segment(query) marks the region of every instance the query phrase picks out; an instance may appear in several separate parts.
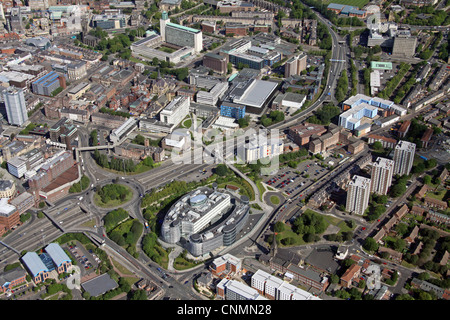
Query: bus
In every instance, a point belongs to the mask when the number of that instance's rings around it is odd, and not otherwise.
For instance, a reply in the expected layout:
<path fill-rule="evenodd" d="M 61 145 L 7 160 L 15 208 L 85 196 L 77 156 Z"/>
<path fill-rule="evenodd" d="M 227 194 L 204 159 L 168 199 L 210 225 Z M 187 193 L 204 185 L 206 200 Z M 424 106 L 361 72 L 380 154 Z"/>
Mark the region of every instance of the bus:
<path fill-rule="evenodd" d="M 148 222 L 145 222 L 144 224 L 146 229 L 150 228 L 149 227 Z"/>

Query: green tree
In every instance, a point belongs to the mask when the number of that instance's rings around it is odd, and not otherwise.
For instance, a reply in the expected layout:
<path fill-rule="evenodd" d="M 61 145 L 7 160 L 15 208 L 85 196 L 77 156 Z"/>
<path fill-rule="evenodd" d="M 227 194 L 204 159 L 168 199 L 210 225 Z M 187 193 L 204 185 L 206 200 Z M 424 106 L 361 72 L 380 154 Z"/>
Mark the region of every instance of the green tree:
<path fill-rule="evenodd" d="M 284 227 L 285 227 L 283 222 L 279 221 L 277 222 L 276 222 L 274 226 L 274 230 L 276 233 L 280 233 L 284 231 Z"/>
<path fill-rule="evenodd" d="M 378 245 L 375 240 L 371 237 L 367 237 L 363 245 L 363 248 L 368 251 L 370 252 L 374 252 L 378 249 Z"/>
<path fill-rule="evenodd" d="M 215 169 L 215 173 L 220 176 L 225 176 L 227 175 L 229 171 L 227 166 L 224 164 L 218 164 L 216 168 Z"/>

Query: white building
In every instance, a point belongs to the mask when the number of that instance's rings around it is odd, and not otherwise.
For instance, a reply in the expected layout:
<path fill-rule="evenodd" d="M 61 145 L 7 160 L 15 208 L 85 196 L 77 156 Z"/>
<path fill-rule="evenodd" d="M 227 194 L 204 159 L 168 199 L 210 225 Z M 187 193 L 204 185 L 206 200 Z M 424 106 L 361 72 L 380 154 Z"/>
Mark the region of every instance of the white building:
<path fill-rule="evenodd" d="M 219 116 L 212 126 L 212 128 L 219 129 L 226 131 L 227 130 L 231 130 L 233 131 L 238 129 L 239 127 L 239 125 L 234 118 L 227 117 L 223 116 Z"/>
<path fill-rule="evenodd" d="M 174 124 L 176 127 L 189 113 L 190 101 L 190 97 L 186 96 L 177 96 L 161 111 L 159 115 L 160 119 L 163 123 Z"/>
<path fill-rule="evenodd" d="M 124 122 L 119 128 L 112 130 L 111 134 L 110 135 L 110 140 L 114 143 L 119 143 L 128 136 L 131 132 L 137 128 L 137 120 L 133 118 L 130 118 Z"/>
<path fill-rule="evenodd" d="M 347 192 L 346 211 L 348 212 L 355 213 L 360 215 L 364 214 L 364 213 L 368 206 L 369 200 L 371 183 L 371 179 L 356 175 L 355 175 L 349 183 Z"/>
<path fill-rule="evenodd" d="M 28 119 L 26 104 L 23 90 L 13 87 L 9 87 L 3 94 L 4 101 L 7 115 L 8 123 L 12 125 L 20 126 L 24 124 Z"/>
<path fill-rule="evenodd" d="M 216 105 L 218 100 L 222 98 L 228 88 L 228 82 L 220 82 L 214 85 L 214 87 L 209 91 L 210 92 L 201 90 L 197 92 L 196 99 L 198 104 L 199 103 L 214 106 Z"/>
<path fill-rule="evenodd" d="M 202 32 L 199 30 L 176 24 L 170 22 L 167 12 L 164 11 L 160 20 L 160 34 L 163 41 L 172 44 L 183 47 L 185 46 L 194 48 L 194 50 L 196 53 L 200 52 L 203 48 L 203 39 Z"/>
<path fill-rule="evenodd" d="M 281 105 L 284 107 L 291 107 L 296 109 L 300 109 L 302 107 L 306 100 L 306 95 L 293 93 L 286 93 L 284 97 L 282 98 Z"/>
<path fill-rule="evenodd" d="M 241 282 L 235 280 L 231 280 L 224 278 L 218 283 L 216 288 L 218 296 L 226 300 L 268 300 L 261 296 L 258 291 L 252 288 Z"/>
<path fill-rule="evenodd" d="M 394 161 L 389 159 L 378 157 L 372 166 L 371 177 L 371 192 L 373 192 L 382 195 L 386 195 L 388 190 L 392 183 L 392 179 L 394 170 Z"/>
<path fill-rule="evenodd" d="M 214 191 L 212 192 L 206 189 L 199 189 L 180 199 L 170 210 L 165 217 L 161 230 L 161 236 L 163 240 L 169 243 L 177 243 L 182 237 L 187 238 L 191 235 L 199 232 L 204 229 L 214 220 L 220 215 L 221 216 L 231 205 L 231 196 L 228 194 Z"/>
<path fill-rule="evenodd" d="M 416 146 L 414 143 L 409 142 L 400 140 L 395 147 L 394 151 L 394 155 L 393 159 L 395 163 L 394 168 L 394 174 L 403 175 L 409 175 L 413 164 Z"/>
<path fill-rule="evenodd" d="M 271 300 L 322 300 L 308 292 L 288 283 L 281 279 L 266 272 L 259 269 L 256 273 L 252 276 L 251 283 L 252 288 L 256 289 L 261 295 Z"/>
<path fill-rule="evenodd" d="M 238 161 L 243 161 L 246 163 L 250 163 L 255 162 L 260 159 L 269 158 L 273 157 L 278 156 L 283 153 L 284 147 L 284 142 L 280 139 L 273 139 L 270 137 L 262 137 L 251 136 L 247 144 L 246 142 L 244 145 L 238 145 L 237 150 L 237 155 Z"/>

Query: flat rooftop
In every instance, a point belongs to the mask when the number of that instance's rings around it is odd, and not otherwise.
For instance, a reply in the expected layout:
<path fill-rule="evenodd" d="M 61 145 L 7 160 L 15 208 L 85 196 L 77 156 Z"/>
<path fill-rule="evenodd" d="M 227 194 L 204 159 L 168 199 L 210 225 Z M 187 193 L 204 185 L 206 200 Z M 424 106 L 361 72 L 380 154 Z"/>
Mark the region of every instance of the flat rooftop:
<path fill-rule="evenodd" d="M 269 97 L 277 87 L 278 83 L 267 81 L 254 79 L 240 97 L 236 97 L 233 101 L 235 103 L 242 104 L 248 106 L 254 107 L 261 108 Z"/>

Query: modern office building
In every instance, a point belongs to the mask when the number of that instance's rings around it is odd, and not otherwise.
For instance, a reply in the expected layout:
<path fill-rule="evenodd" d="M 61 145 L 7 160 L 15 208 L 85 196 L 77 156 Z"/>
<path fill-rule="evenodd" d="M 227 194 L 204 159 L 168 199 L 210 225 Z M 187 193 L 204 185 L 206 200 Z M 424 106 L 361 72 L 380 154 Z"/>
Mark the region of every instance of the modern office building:
<path fill-rule="evenodd" d="M 9 124 L 19 126 L 23 125 L 28 119 L 27 109 L 26 107 L 26 103 L 23 90 L 14 87 L 10 87 L 3 92 L 3 97 L 6 110 L 7 118 Z"/>
<path fill-rule="evenodd" d="M 160 34 L 164 42 L 182 47 L 189 47 L 194 48 L 196 53 L 200 52 L 203 48 L 203 38 L 202 31 L 184 26 L 176 24 L 171 22 L 166 11 L 164 11 L 160 20 Z"/>
<path fill-rule="evenodd" d="M 227 71 L 227 58 L 224 56 L 212 53 L 208 53 L 204 55 L 203 60 L 203 65 L 206 67 L 210 68 L 215 71 L 221 73 L 226 73 Z"/>
<path fill-rule="evenodd" d="M 372 119 L 376 116 L 378 112 L 378 108 L 370 105 L 366 103 L 361 103 L 353 108 L 346 111 L 342 113 L 339 117 L 339 125 L 347 129 L 352 130 L 357 129 L 361 124 L 361 120 L 365 117 Z"/>
<path fill-rule="evenodd" d="M 64 272 L 68 272 L 69 268 L 72 266 L 72 262 L 68 255 L 66 254 L 59 244 L 55 243 L 51 243 L 45 247 L 45 251 L 49 256 L 53 262 L 54 265 L 56 270 L 59 274 Z"/>
<path fill-rule="evenodd" d="M 222 53 L 229 54 L 243 53 L 250 49 L 252 47 L 252 43 L 250 40 L 244 39 L 240 39 L 236 41 L 226 45 L 221 48 L 220 50 Z"/>
<path fill-rule="evenodd" d="M 384 109 L 390 109 L 394 104 L 394 102 L 377 97 L 373 97 L 367 96 L 363 94 L 358 94 L 349 98 L 343 102 L 343 110 L 345 111 L 361 104 L 364 103 L 377 107 Z"/>
<path fill-rule="evenodd" d="M 267 158 L 272 158 L 279 155 L 283 153 L 284 149 L 284 144 L 282 139 L 271 139 L 271 137 L 264 137 L 260 138 L 252 135 L 244 145 L 238 145 L 237 149 L 236 154 L 238 161 L 242 161 L 246 163 L 256 163 L 257 160 Z"/>
<path fill-rule="evenodd" d="M 224 100 L 239 105 L 245 106 L 245 112 L 257 115 L 262 114 L 265 109 L 272 100 L 277 90 L 276 90 L 279 84 L 275 82 L 260 80 L 252 78 L 251 79 L 240 81 L 234 81 Z M 220 114 L 225 116 L 225 114 Z"/>
<path fill-rule="evenodd" d="M 346 207 L 346 211 L 352 213 L 363 215 L 368 206 L 371 188 L 371 179 L 356 175 L 355 175 L 349 183 L 348 185 Z"/>
<path fill-rule="evenodd" d="M 19 179 L 23 177 L 27 171 L 32 170 L 44 161 L 43 153 L 40 149 L 35 148 L 19 156 L 14 157 L 7 161 L 8 172 L 14 176 Z"/>
<path fill-rule="evenodd" d="M 20 214 L 16 207 L 8 203 L 9 199 L 5 198 L 1 198 L 0 201 L 0 233 L 2 234 L 6 231 L 20 224 Z"/>
<path fill-rule="evenodd" d="M 237 66 L 241 64 L 246 65 L 250 68 L 259 70 L 265 67 L 264 59 L 260 57 L 244 53 L 234 53 L 229 55 L 229 60 L 233 65 Z"/>
<path fill-rule="evenodd" d="M 203 256 L 220 247 L 232 245 L 237 240 L 237 235 L 244 226 L 248 218 L 249 212 L 248 198 L 243 198 L 239 199 L 234 197 L 229 193 L 218 191 L 214 185 L 214 189 L 206 187 L 202 187 L 191 192 L 184 196 L 170 208 L 164 219 L 161 229 L 161 237 L 163 241 L 173 244 L 181 242 L 186 249 L 194 256 Z"/>
<path fill-rule="evenodd" d="M 361 121 L 364 116 L 370 119 L 374 119 L 378 112 L 378 108 L 392 111 L 399 116 L 406 114 L 406 110 L 394 104 L 394 102 L 377 97 L 370 97 L 362 94 L 358 94 L 351 97 L 342 103 L 344 112 L 339 117 L 339 125 L 350 130 L 355 130 L 362 124 Z"/>
<path fill-rule="evenodd" d="M 245 110 L 246 108 L 244 104 L 244 106 L 232 103 L 233 102 L 223 101 L 220 107 L 220 115 L 223 116 L 233 118 L 238 120 L 245 117 Z"/>
<path fill-rule="evenodd" d="M 59 244 L 55 243 L 51 243 L 44 248 L 44 252 L 39 255 L 35 252 L 28 252 L 22 257 L 22 261 L 26 268 L 29 272 L 33 279 L 36 284 L 43 282 L 47 279 L 52 271 L 56 270 L 58 274 L 65 272 L 68 272 L 70 267 L 72 266 L 72 262 L 68 255 L 64 251 Z"/>
<path fill-rule="evenodd" d="M 371 192 L 373 192 L 382 195 L 386 195 L 390 186 L 391 186 L 394 169 L 394 161 L 386 158 L 377 157 L 376 161 L 372 164 L 371 177 Z"/>
<path fill-rule="evenodd" d="M 64 77 L 54 71 L 52 71 L 47 74 L 32 83 L 32 90 L 35 94 L 49 96 L 57 89 L 61 87 L 65 86 L 65 79 L 61 79 Z"/>
<path fill-rule="evenodd" d="M 409 142 L 400 140 L 395 147 L 393 161 L 394 159 L 394 174 L 403 175 L 409 175 L 414 161 L 415 150 L 417 144 Z"/>
<path fill-rule="evenodd" d="M 177 96 L 159 113 L 159 117 L 161 122 L 168 124 L 172 124 L 177 125 L 189 114 L 190 100 L 190 96 Z"/>
<path fill-rule="evenodd" d="M 414 56 L 416 50 L 417 42 L 417 37 L 411 36 L 410 34 L 408 35 L 398 35 L 394 38 L 392 50 L 392 55 L 395 56 L 409 57 L 409 58 Z"/>
<path fill-rule="evenodd" d="M 26 271 L 19 267 L 16 267 L 16 268 L 5 271 L 0 275 L 0 292 L 10 292 L 14 290 L 14 288 L 22 284 L 26 284 L 27 280 L 26 279 L 27 274 Z"/>
<path fill-rule="evenodd" d="M 227 274 L 231 273 L 236 274 L 241 271 L 242 267 L 242 260 L 228 253 L 224 255 L 214 259 L 209 267 L 209 269 L 213 275 L 218 276 L 226 275 Z"/>
<path fill-rule="evenodd" d="M 48 278 L 49 278 L 50 274 L 49 270 L 36 252 L 27 252 L 21 259 L 26 268 L 30 274 L 32 278 L 36 285 L 37 284 L 43 282 Z"/>
<path fill-rule="evenodd" d="M 105 30 L 112 29 L 120 29 L 125 28 L 127 24 L 126 17 L 124 14 L 103 14 L 101 15 L 94 15 L 92 19 L 92 24 L 94 28 L 99 27 Z"/>

